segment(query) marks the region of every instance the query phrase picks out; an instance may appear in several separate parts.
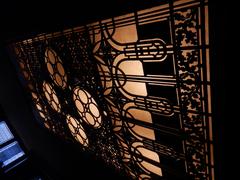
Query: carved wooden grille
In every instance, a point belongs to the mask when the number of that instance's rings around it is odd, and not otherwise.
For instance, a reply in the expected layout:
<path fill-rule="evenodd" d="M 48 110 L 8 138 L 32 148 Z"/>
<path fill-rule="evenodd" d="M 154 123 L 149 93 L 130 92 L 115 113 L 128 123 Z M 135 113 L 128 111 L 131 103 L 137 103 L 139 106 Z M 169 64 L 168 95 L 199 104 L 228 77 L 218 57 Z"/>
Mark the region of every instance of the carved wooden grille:
<path fill-rule="evenodd" d="M 180 0 L 173 1 L 146 9 L 59 32 L 44 34 L 12 44 L 16 54 L 17 67 L 20 71 L 23 83 L 27 89 L 32 100 L 36 116 L 47 128 L 61 137 L 79 142 L 86 151 L 90 151 L 101 157 L 109 164 L 115 166 L 118 171 L 124 171 L 134 179 L 214 179 L 213 162 L 211 103 L 208 26 L 208 2 L 203 0 Z"/>

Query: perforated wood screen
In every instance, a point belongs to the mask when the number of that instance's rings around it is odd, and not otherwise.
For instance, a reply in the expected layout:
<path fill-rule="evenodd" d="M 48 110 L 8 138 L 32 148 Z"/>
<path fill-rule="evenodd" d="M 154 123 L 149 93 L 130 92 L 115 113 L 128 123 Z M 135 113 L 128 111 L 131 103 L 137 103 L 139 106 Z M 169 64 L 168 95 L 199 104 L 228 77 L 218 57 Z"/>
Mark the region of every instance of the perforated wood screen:
<path fill-rule="evenodd" d="M 208 2 L 203 0 L 178 0 L 159 5 L 154 7 L 88 24 L 60 32 L 44 34 L 12 44 L 16 57 L 23 84 L 29 93 L 36 116 L 49 130 L 66 139 L 76 141 L 87 151 L 93 152 L 107 163 L 113 165 L 118 171 L 127 173 L 132 179 L 214 179 L 213 161 L 211 102 L 208 17 Z"/>

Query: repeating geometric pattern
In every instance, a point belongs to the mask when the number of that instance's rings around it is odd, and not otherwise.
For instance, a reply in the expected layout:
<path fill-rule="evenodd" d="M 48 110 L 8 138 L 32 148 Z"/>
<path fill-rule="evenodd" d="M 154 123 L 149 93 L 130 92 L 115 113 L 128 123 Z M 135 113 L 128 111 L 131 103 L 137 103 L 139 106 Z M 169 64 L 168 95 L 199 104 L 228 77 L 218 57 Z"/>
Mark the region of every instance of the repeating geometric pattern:
<path fill-rule="evenodd" d="M 60 32 L 48 34 L 41 34 L 35 37 L 12 44 L 18 64 L 17 68 L 21 74 L 22 82 L 29 93 L 37 119 L 51 131 L 64 138 L 78 142 L 84 150 L 94 153 L 116 168 L 120 172 L 125 172 L 131 179 L 214 179 L 214 171 L 211 106 L 210 67 L 208 29 L 208 0 L 177 0 L 175 1 L 165 1 L 158 6 L 89 24 Z"/>

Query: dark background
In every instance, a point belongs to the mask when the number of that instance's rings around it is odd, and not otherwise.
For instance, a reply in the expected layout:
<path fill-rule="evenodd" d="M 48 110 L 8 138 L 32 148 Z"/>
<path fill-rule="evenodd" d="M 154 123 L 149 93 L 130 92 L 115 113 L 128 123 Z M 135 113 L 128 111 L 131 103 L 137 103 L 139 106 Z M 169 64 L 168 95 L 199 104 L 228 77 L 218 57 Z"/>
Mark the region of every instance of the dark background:
<path fill-rule="evenodd" d="M 61 0 L 57 1 L 43 0 L 8 0 L 0 3 L 0 104 L 8 121 L 13 127 L 27 149 L 39 159 L 39 167 L 44 167 L 53 177 L 67 179 L 74 179 L 74 177 L 79 177 L 79 179 L 97 179 L 95 178 L 107 179 L 122 178 L 115 173 L 112 169 L 107 167 L 81 151 L 75 144 L 67 143 L 62 141 L 44 129 L 40 128 L 34 119 L 30 106 L 27 102 L 24 92 L 17 77 L 16 71 L 10 60 L 6 50 L 6 45 L 12 41 L 43 32 L 53 32 L 102 19 L 120 15 L 131 11 L 150 7 L 156 4 L 160 4 L 163 0 L 158 2 L 154 0 L 143 1 L 139 0 L 98 0 L 88 0 L 84 1 L 70 0 Z M 224 65 L 224 61 L 226 57 L 224 51 L 225 45 L 225 24 L 226 20 L 224 4 L 220 2 L 217 4 L 210 2 L 210 28 L 212 47 L 212 66 L 213 98 L 214 137 L 215 138 L 216 179 L 222 179 L 225 171 L 224 161 L 225 143 L 224 125 L 225 115 L 225 82 L 226 72 Z"/>

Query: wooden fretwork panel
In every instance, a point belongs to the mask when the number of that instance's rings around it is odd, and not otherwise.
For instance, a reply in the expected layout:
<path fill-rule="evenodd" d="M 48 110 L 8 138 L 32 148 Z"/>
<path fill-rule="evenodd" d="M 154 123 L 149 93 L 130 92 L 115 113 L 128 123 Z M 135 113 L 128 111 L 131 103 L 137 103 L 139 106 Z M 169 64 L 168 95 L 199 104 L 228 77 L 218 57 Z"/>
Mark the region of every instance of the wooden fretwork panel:
<path fill-rule="evenodd" d="M 210 72 L 208 18 L 208 2 L 203 0 L 180 0 L 163 3 L 158 6 L 103 20 L 60 32 L 45 34 L 13 44 L 19 69 L 22 74 L 23 83 L 32 99 L 37 118 L 49 129 L 67 139 L 79 142 L 83 149 L 93 152 L 120 171 L 124 172 L 134 179 L 192 179 L 214 179 L 213 167 L 214 167 L 213 159 Z"/>

